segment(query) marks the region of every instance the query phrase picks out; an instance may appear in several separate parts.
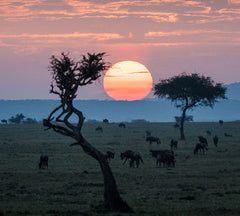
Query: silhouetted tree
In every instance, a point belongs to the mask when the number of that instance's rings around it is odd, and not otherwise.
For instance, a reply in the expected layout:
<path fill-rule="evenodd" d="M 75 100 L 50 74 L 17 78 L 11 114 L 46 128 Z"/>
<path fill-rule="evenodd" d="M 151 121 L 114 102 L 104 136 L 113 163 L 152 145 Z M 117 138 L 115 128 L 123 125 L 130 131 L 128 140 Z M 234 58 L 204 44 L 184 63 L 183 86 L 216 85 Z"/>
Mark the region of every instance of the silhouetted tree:
<path fill-rule="evenodd" d="M 25 117 L 21 112 L 20 114 L 16 114 L 15 118 L 13 115 L 9 120 L 9 122 L 16 124 L 18 124 L 22 123 Z"/>
<path fill-rule="evenodd" d="M 75 108 L 73 102 L 77 95 L 78 87 L 90 84 L 101 76 L 101 72 L 105 71 L 108 67 L 106 63 L 103 59 L 105 53 L 91 54 L 83 55 L 80 61 L 76 62 L 69 58 L 67 54 L 62 53 L 60 58 L 53 56 L 52 55 L 49 69 L 52 73 L 52 81 L 50 93 L 57 94 L 60 98 L 60 105 L 53 110 L 49 115 L 47 119 L 44 119 L 43 124 L 48 129 L 52 129 L 56 132 L 72 138 L 77 141 L 69 146 L 80 145 L 85 153 L 89 155 L 99 162 L 102 172 L 104 180 L 104 199 L 106 208 L 113 211 L 130 212 L 134 211 L 122 199 L 117 189 L 116 182 L 105 156 L 105 155 L 89 143 L 82 135 L 81 130 L 85 119 L 81 111 Z M 72 124 L 69 120 L 73 115 L 77 116 L 78 120 L 77 124 Z"/>
<path fill-rule="evenodd" d="M 154 94 L 162 98 L 166 98 L 174 102 L 176 107 L 182 109 L 182 115 L 180 125 L 180 133 L 181 139 L 185 140 L 184 129 L 184 124 L 186 116 L 186 111 L 192 109 L 197 106 L 208 106 L 212 108 L 214 104 L 219 98 L 226 99 L 225 92 L 226 94 L 226 88 L 221 85 L 223 84 L 217 83 L 215 84 L 213 80 L 209 77 L 201 76 L 195 73 L 189 75 L 185 73 L 181 74 L 168 79 L 162 80 L 158 83 L 154 85 Z"/>

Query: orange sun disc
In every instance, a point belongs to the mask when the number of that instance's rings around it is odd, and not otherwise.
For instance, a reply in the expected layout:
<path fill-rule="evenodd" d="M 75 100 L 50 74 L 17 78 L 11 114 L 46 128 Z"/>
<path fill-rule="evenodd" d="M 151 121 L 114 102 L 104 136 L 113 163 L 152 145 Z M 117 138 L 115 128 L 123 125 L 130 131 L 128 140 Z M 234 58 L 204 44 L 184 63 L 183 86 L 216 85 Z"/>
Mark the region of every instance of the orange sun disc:
<path fill-rule="evenodd" d="M 103 80 L 103 85 L 106 92 L 110 97 L 116 100 L 127 100 L 129 101 L 142 99 L 148 95 L 152 89 L 153 81 L 151 74 L 147 68 L 142 64 L 138 62 L 134 61 L 122 61 L 116 63 L 109 68 L 106 73 Z"/>

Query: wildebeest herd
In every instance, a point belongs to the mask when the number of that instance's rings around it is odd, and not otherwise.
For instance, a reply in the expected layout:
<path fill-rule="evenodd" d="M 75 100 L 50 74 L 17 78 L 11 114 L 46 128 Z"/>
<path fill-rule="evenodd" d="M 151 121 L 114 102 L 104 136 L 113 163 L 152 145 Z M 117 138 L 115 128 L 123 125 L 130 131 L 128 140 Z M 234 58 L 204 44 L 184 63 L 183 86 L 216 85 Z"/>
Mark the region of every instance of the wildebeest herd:
<path fill-rule="evenodd" d="M 174 167 L 176 162 L 175 155 L 174 151 L 178 149 L 178 141 L 174 139 L 171 139 L 170 144 L 170 149 L 160 150 L 149 150 L 152 157 L 156 159 L 156 166 L 161 166 Z M 124 164 L 129 161 L 129 166 L 130 168 L 134 167 L 138 168 L 140 164 L 140 163 L 144 163 L 142 156 L 137 152 L 135 152 L 131 150 L 127 150 L 123 152 L 120 152 L 120 159 L 123 160 L 123 164 Z M 206 151 L 208 151 L 208 143 L 207 138 L 206 138 L 202 136 L 198 136 L 198 141 L 199 141 L 195 146 L 193 150 L 193 155 L 200 153 L 205 154 Z M 145 131 L 146 133 L 146 137 L 145 141 L 149 143 L 151 147 L 152 143 L 156 143 L 157 145 L 161 144 L 161 142 L 160 138 L 156 136 L 152 136 L 152 135 L 151 131 Z M 41 169 L 48 168 L 48 156 L 42 154 L 40 157 L 40 161 L 38 165 L 40 170 Z M 108 162 L 115 158 L 115 152 L 109 151 L 105 152 L 105 157 Z M 216 134 L 212 139 L 215 147 L 217 147 L 219 142 L 219 138 Z M 103 129 L 100 125 L 96 129 L 97 132 L 99 132 L 103 133 Z M 126 128 L 126 124 L 122 123 L 121 123 L 117 126 L 121 128 Z M 210 136 L 212 135 L 211 131 L 210 130 L 206 130 L 206 134 Z M 224 135 L 226 137 L 232 137 L 232 135 L 225 132 Z M 223 125 L 223 121 L 221 119 L 218 123 L 222 126 Z M 104 119 L 103 122 L 105 123 L 109 123 L 108 119 Z M 189 154 L 186 158 L 190 158 Z M 176 125 L 173 126 L 176 127 Z"/>

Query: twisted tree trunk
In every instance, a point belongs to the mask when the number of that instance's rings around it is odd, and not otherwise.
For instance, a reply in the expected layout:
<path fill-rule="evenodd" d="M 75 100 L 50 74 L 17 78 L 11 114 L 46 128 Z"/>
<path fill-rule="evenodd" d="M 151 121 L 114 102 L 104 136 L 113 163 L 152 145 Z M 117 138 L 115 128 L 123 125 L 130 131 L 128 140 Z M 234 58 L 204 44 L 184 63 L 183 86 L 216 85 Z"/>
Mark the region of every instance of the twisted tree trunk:
<path fill-rule="evenodd" d="M 118 191 L 116 183 L 110 167 L 105 157 L 105 155 L 98 150 L 93 146 L 82 136 L 81 131 L 82 126 L 84 121 L 84 118 L 81 111 L 78 110 L 70 103 L 67 108 L 63 108 L 66 107 L 62 105 L 53 110 L 49 117 L 43 121 L 43 125 L 47 127 L 54 130 L 54 131 L 63 135 L 71 137 L 77 141 L 69 146 L 80 145 L 85 153 L 86 153 L 98 161 L 100 165 L 102 171 L 104 182 L 104 200 L 106 208 L 112 211 L 130 213 L 135 212 L 130 208 L 126 202 L 122 200 Z M 67 127 L 57 124 L 52 124 L 51 122 L 53 119 L 53 114 L 62 109 L 62 112 L 57 116 L 56 121 L 59 122 L 64 123 Z M 68 120 L 72 114 L 78 115 L 78 124 L 76 125 L 71 124 Z M 60 118 L 63 117 L 63 119 Z"/>
<path fill-rule="evenodd" d="M 104 197 L 105 207 L 110 210 L 113 211 L 131 213 L 135 212 L 128 206 L 128 204 L 124 201 L 123 201 L 117 189 L 117 187 L 114 176 L 113 175 L 109 165 L 105 157 L 105 155 L 91 145 L 86 139 L 82 137 L 82 139 L 79 143 L 79 145 L 83 148 L 84 152 L 91 156 L 99 162 L 102 171 L 104 182 Z"/>

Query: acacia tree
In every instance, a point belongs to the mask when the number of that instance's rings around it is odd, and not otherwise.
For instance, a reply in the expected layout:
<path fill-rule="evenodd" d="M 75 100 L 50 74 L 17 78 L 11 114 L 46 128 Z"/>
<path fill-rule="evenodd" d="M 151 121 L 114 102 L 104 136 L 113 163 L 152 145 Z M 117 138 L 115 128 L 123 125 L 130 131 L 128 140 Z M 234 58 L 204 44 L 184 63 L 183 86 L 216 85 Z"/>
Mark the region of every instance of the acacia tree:
<path fill-rule="evenodd" d="M 13 123 L 18 124 L 22 123 L 25 117 L 21 112 L 20 114 L 16 114 L 15 118 L 13 115 L 9 120 L 9 122 Z"/>
<path fill-rule="evenodd" d="M 215 84 L 213 80 L 209 77 L 201 76 L 195 73 L 189 75 L 185 73 L 180 74 L 180 75 L 172 77 L 168 79 L 162 80 L 158 83 L 154 85 L 154 95 L 162 98 L 166 98 L 174 102 L 176 107 L 181 109 L 182 111 L 181 119 L 180 124 L 180 136 L 183 141 L 185 139 L 184 130 L 184 123 L 186 119 L 186 114 L 187 110 L 190 110 L 197 106 L 208 106 L 212 108 L 217 99 L 226 99 L 225 92 L 226 94 L 226 88 L 220 83 Z"/>
<path fill-rule="evenodd" d="M 82 147 L 83 151 L 99 162 L 102 171 L 104 182 L 104 199 L 106 208 L 112 211 L 129 212 L 134 212 L 122 199 L 119 194 L 115 180 L 110 167 L 105 157 L 105 155 L 88 142 L 82 135 L 81 131 L 85 119 L 81 111 L 74 107 L 73 101 L 77 96 L 78 87 L 90 84 L 101 76 L 101 72 L 105 71 L 108 67 L 106 63 L 103 59 L 105 53 L 91 54 L 83 55 L 80 61 L 76 62 L 69 58 L 67 54 L 62 53 L 60 57 L 51 56 L 51 59 L 49 69 L 52 73 L 52 80 L 50 93 L 58 95 L 60 99 L 60 105 L 51 111 L 47 119 L 44 119 L 43 124 L 47 129 L 51 129 L 60 134 L 73 138 L 75 142 L 69 146 L 78 145 Z M 70 123 L 70 119 L 73 115 L 77 116 L 78 120 L 77 124 Z"/>

